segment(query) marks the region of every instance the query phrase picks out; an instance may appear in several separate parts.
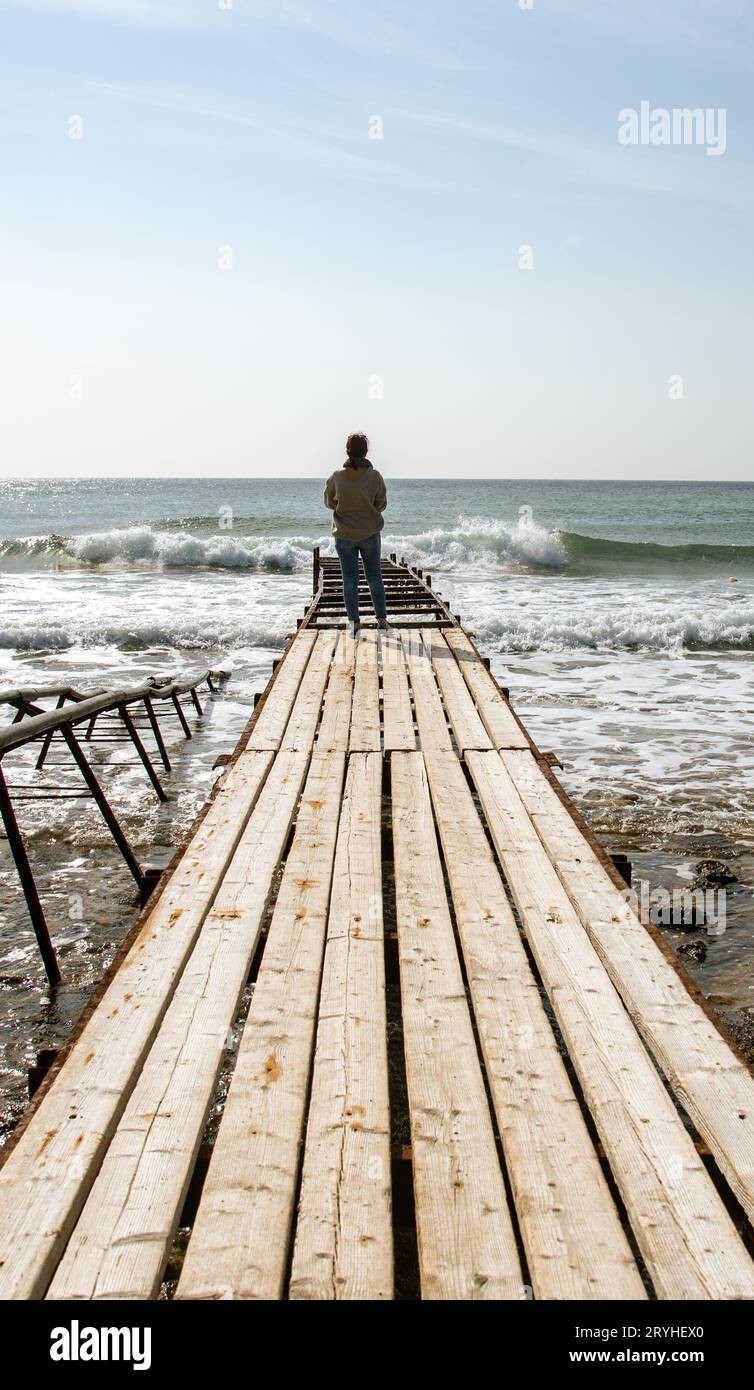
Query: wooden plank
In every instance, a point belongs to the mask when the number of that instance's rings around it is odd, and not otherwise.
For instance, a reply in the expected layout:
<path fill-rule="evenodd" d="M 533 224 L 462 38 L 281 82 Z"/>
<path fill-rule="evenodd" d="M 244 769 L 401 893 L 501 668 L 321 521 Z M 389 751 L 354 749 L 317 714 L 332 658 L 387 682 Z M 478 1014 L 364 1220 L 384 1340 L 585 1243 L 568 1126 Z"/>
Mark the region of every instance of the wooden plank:
<path fill-rule="evenodd" d="M 385 583 L 384 588 L 388 606 L 415 603 L 424 607 L 434 607 L 439 605 L 436 597 L 420 589 L 412 590 L 403 586 L 398 588 Z M 328 589 L 319 598 L 317 606 L 345 608 L 343 595 Z M 360 602 L 367 606 L 366 616 L 370 616 L 371 601 L 368 589 L 361 589 L 359 593 Z"/>
<path fill-rule="evenodd" d="M 363 630 L 357 642 L 356 662 L 349 748 L 350 753 L 380 750 L 380 708 L 379 703 L 378 632 L 374 630 Z"/>
<path fill-rule="evenodd" d="M 426 1299 L 495 1299 L 523 1297 L 523 1280 L 447 902 L 422 753 L 396 752 L 391 757 L 395 879 L 404 1038 L 412 1138 L 414 1186 L 422 1297 Z"/>
<path fill-rule="evenodd" d="M 455 654 L 449 647 L 442 632 L 437 632 L 425 627 L 422 631 L 422 638 L 429 654 L 436 679 L 442 693 L 444 704 L 459 751 L 463 754 L 468 749 L 491 749 L 493 745 L 476 708 L 468 686 L 461 673 Z"/>
<path fill-rule="evenodd" d="M 295 637 L 277 670 L 274 682 L 256 721 L 246 745 L 248 749 L 276 750 L 280 747 L 304 672 L 316 639 L 316 634 L 310 630 L 304 630 Z"/>
<path fill-rule="evenodd" d="M 317 634 L 315 645 L 308 662 L 280 746 L 283 750 L 311 750 L 319 720 L 325 688 L 329 677 L 337 634 L 331 631 Z"/>
<path fill-rule="evenodd" d="M 330 750 L 347 752 L 349 739 L 355 663 L 356 643 L 349 633 L 341 632 L 338 637 L 323 703 L 321 720 L 316 741 L 317 752 Z"/>
<path fill-rule="evenodd" d="M 176 1295 L 180 1298 L 274 1299 L 282 1296 L 305 1116 L 345 759 L 343 752 L 315 753 L 301 804 L 296 832 L 278 896 L 225 1108 Z"/>
<path fill-rule="evenodd" d="M 467 759 L 507 879 L 627 1212 L 638 1244 L 659 1298 L 733 1298 L 754 1296 L 754 1267 L 671 1100 L 554 869 L 500 757 L 497 753 L 470 752 Z"/>
<path fill-rule="evenodd" d="M 442 703 L 429 656 L 420 636 L 423 628 L 417 633 L 399 631 L 410 677 L 414 700 L 414 706 L 420 746 L 424 749 L 439 749 L 452 750 L 452 742 L 446 721 Z"/>
<path fill-rule="evenodd" d="M 431 602 L 436 601 L 435 596 L 418 585 L 414 586 L 396 582 L 383 576 L 383 587 L 386 595 L 396 597 L 417 598 L 424 602 Z M 328 602 L 334 602 L 343 603 L 342 585 L 338 582 L 332 582 L 328 580 L 325 584 L 321 597 Z M 369 604 L 371 600 L 370 591 L 366 583 L 361 583 L 358 589 L 359 599 Z"/>
<path fill-rule="evenodd" d="M 391 627 L 400 632 L 419 631 L 428 624 L 426 614 L 422 616 L 410 616 L 391 623 Z M 342 633 L 347 627 L 347 623 L 341 618 L 335 617 L 329 622 L 326 615 L 318 618 L 315 614 L 314 621 L 317 632 L 334 630 Z M 444 617 L 438 617 L 435 625 L 440 629 L 453 627 L 453 620 Z M 376 632 L 376 625 L 371 627 L 362 623 L 361 630 L 362 636 L 365 631 Z"/>
<path fill-rule="evenodd" d="M 416 748 L 416 740 L 408 679 L 403 648 L 397 633 L 392 630 L 382 634 L 383 717 L 384 748 L 386 753 L 398 750 L 412 750 Z"/>
<path fill-rule="evenodd" d="M 530 748 L 530 742 L 516 720 L 509 706 L 476 652 L 467 634 L 458 628 L 447 629 L 445 635 L 449 646 L 457 658 L 460 669 L 473 697 L 483 723 L 489 734 L 494 748 Z"/>
<path fill-rule="evenodd" d="M 66 1250 L 51 1283 L 48 1299 L 146 1299 L 157 1295 L 193 1169 L 227 1040 L 249 973 L 275 871 L 286 844 L 309 760 L 306 752 L 280 752 L 270 772 L 191 955 Z M 307 783 L 307 795 L 314 795 L 319 785 L 315 775 Z"/>
<path fill-rule="evenodd" d="M 425 758 L 483 1055 L 535 1297 L 543 1299 L 644 1299 L 646 1293 L 547 1017 L 507 896 L 462 768 L 454 753 L 430 752 Z"/>
<path fill-rule="evenodd" d="M 750 1218 L 754 1220 L 754 1079 L 694 999 L 637 916 L 629 900 L 616 887 L 536 762 L 524 753 L 510 752 L 500 755 L 532 819 L 545 848 L 587 932 L 631 1016 Z"/>
<path fill-rule="evenodd" d="M 235 850 L 272 762 L 270 752 L 243 753 L 228 774 L 184 855 L 105 994 L 77 1040 L 53 1084 L 0 1172 L 0 1298 L 41 1298 L 82 1207 L 106 1147 L 117 1124 L 227 866 Z"/>
<path fill-rule="evenodd" d="M 381 755 L 377 752 L 351 755 L 341 813 L 329 916 L 313 1077 L 290 1287 L 291 1299 L 390 1299 L 393 1291 L 390 1186 L 390 1149 L 381 868 Z"/>
<path fill-rule="evenodd" d="M 441 606 L 437 599 L 433 596 L 420 591 L 414 592 L 395 592 L 386 587 L 385 591 L 387 608 L 396 612 L 413 605 L 431 611 Z M 331 596 L 322 596 L 316 605 L 323 610 L 345 610 L 345 604 L 342 597 Z M 366 604 L 370 603 L 368 591 L 359 595 L 361 601 Z M 365 616 L 371 616 L 368 612 Z"/>

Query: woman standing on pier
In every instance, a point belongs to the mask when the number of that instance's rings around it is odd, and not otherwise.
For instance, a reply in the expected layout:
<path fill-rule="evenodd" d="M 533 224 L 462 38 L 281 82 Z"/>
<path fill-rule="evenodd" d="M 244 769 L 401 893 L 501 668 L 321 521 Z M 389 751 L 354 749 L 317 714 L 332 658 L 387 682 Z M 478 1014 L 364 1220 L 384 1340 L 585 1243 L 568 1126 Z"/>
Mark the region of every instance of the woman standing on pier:
<path fill-rule="evenodd" d="M 381 531 L 384 524 L 383 513 L 387 504 L 385 482 L 368 458 L 369 441 L 362 432 L 348 436 L 346 446 L 347 458 L 345 463 L 329 477 L 324 492 L 324 503 L 333 512 L 332 529 L 341 569 L 345 607 L 354 635 L 359 631 L 358 564 L 361 556 L 378 626 L 384 629 L 387 625 L 385 596 L 381 572 Z"/>

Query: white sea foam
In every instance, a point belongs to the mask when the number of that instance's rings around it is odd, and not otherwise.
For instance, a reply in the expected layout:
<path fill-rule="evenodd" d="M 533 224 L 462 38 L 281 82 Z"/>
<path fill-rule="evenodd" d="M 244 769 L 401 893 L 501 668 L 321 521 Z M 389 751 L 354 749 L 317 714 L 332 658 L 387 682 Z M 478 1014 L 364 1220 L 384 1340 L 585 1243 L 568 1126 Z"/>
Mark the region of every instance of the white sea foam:
<path fill-rule="evenodd" d="M 453 528 L 435 528 L 419 534 L 398 536 L 386 535 L 384 549 L 395 550 L 413 564 L 438 571 L 473 570 L 498 570 L 502 568 L 543 567 L 560 569 L 567 564 L 567 556 L 559 534 L 524 518 L 514 525 L 481 516 L 462 516 Z"/>
<path fill-rule="evenodd" d="M 152 530 L 148 525 L 121 530 L 113 530 L 65 539 L 64 550 L 70 557 L 89 564 L 122 563 L 191 568 L 196 567 L 294 571 L 310 567 L 313 541 L 301 536 L 263 537 L 237 537 L 229 533 L 206 536 L 182 532 Z M 396 550 L 411 563 L 445 570 L 535 566 L 563 567 L 567 558 L 558 534 L 522 519 L 516 526 L 478 516 L 460 516 L 456 526 L 407 535 L 384 534 L 383 550 Z M 332 540 L 326 536 L 318 537 L 320 546 L 332 554 Z"/>
<path fill-rule="evenodd" d="M 123 530 L 117 529 L 68 538 L 64 541 L 64 550 L 70 557 L 86 563 L 99 565 L 107 563 L 152 564 L 167 567 L 201 567 L 277 571 L 288 571 L 305 568 L 311 564 L 311 552 L 305 539 L 289 537 L 250 537 L 238 538 L 228 533 L 206 536 L 198 536 L 181 532 L 154 531 L 148 525 Z"/>
<path fill-rule="evenodd" d="M 690 614 L 671 604 L 669 612 L 643 613 L 639 604 L 635 609 L 627 606 L 618 612 L 607 611 L 605 606 L 573 608 L 570 612 L 559 609 L 554 612 L 537 611 L 530 614 L 506 605 L 505 611 L 475 618 L 472 625 L 485 646 L 497 652 L 604 650 L 638 650 L 669 653 L 693 650 L 754 649 L 754 608 L 747 607 L 732 614 L 722 609 Z"/>
<path fill-rule="evenodd" d="M 0 649 L 9 651 L 51 653 L 100 647 L 106 647 L 133 652 L 167 648 L 197 651 L 240 647 L 281 647 L 291 623 L 278 619 L 247 621 L 241 616 L 228 616 L 203 621 L 198 612 L 194 617 L 176 618 L 169 626 L 155 622 L 106 620 L 101 623 L 74 622 L 66 629 L 56 625 L 44 626 L 40 624 L 12 624 L 0 628 Z"/>
<path fill-rule="evenodd" d="M 754 564 L 754 546 L 696 543 L 660 544 L 636 540 L 613 539 L 540 526 L 527 513 L 512 523 L 480 515 L 459 515 L 454 523 L 417 532 L 395 533 L 389 528 L 383 535 L 383 551 L 395 551 L 411 563 L 434 572 L 504 573 L 511 572 L 602 574 L 671 573 L 684 566 L 685 571 L 750 573 Z M 235 531 L 213 529 L 210 518 L 195 518 L 182 523 L 144 524 L 71 536 L 50 534 L 0 540 L 0 566 L 12 569 L 37 564 L 48 568 L 50 559 L 62 556 L 84 566 L 144 567 L 294 572 L 310 568 L 312 547 L 318 544 L 323 554 L 335 554 L 331 534 L 248 534 L 249 519 Z"/>
<path fill-rule="evenodd" d="M 145 525 L 117 528 L 68 537 L 50 534 L 0 542 L 0 559 L 27 562 L 62 555 L 83 565 L 104 566 L 217 569 L 294 572 L 310 568 L 312 547 L 317 543 L 325 554 L 335 554 L 331 535 L 315 537 L 298 535 L 247 535 L 219 531 L 165 530 Z M 567 564 L 567 553 L 560 534 L 522 518 L 515 525 L 485 517 L 461 515 L 454 526 L 433 528 L 420 533 L 398 534 L 387 530 L 383 537 L 383 552 L 394 550 L 415 565 L 438 571 L 491 571 L 532 568 L 561 569 Z"/>
<path fill-rule="evenodd" d="M 612 607 L 606 594 L 600 602 L 580 606 L 574 594 L 547 605 L 532 594 L 522 607 L 503 591 L 475 593 L 472 585 L 454 600 L 486 649 L 500 653 L 634 650 L 661 653 L 701 650 L 754 650 L 754 607 L 749 604 L 707 604 L 704 610 L 691 612 L 678 596 L 652 609 L 615 601 Z M 239 590 L 232 600 L 228 590 L 205 596 L 205 603 L 193 601 L 190 591 L 172 594 L 173 604 L 167 609 L 164 592 L 155 597 L 157 617 L 121 610 L 117 595 L 112 595 L 108 612 L 80 613 L 69 611 L 63 620 L 51 614 L 50 621 L 8 622 L 0 628 L 0 649 L 24 652 L 63 652 L 73 648 L 111 647 L 125 652 L 164 648 L 194 650 L 281 645 L 305 596 L 269 612 L 261 611 L 254 597 Z"/>
<path fill-rule="evenodd" d="M 46 627 L 40 624 L 19 624 L 6 625 L 0 629 L 0 649 L 23 651 L 46 651 L 53 652 L 66 650 L 75 644 L 76 638 L 71 634 L 53 625 Z"/>

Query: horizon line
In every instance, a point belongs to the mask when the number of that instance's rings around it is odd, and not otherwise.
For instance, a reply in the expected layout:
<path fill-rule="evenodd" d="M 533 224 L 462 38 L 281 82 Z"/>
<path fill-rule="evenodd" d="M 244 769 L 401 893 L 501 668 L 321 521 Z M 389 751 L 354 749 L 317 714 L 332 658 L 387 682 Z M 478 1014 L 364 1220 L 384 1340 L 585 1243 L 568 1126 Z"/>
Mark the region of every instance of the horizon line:
<path fill-rule="evenodd" d="M 576 482 L 633 486 L 637 484 L 659 485 L 664 483 L 700 486 L 737 485 L 754 486 L 754 479 L 736 478 L 643 478 L 571 476 L 560 478 L 549 476 L 524 476 L 412 475 L 386 475 L 392 482 L 455 482 L 478 483 L 498 482 L 517 483 L 567 483 Z M 109 474 L 83 473 L 79 474 L 22 474 L 5 477 L 0 483 L 67 481 L 160 481 L 191 482 L 195 481 L 218 482 L 313 482 L 325 478 L 324 474 L 285 476 L 274 474 L 247 475 L 241 474 L 208 475 L 202 474 L 161 474 L 117 473 Z"/>

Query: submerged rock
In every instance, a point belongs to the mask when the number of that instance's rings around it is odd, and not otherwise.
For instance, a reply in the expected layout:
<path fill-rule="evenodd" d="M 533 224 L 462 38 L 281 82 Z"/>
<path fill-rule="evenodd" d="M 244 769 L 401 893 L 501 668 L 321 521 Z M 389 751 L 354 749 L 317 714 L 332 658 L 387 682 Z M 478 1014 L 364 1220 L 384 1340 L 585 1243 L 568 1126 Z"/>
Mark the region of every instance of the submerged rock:
<path fill-rule="evenodd" d="M 707 954 L 707 944 L 702 940 L 694 940 L 680 945 L 678 949 L 678 954 L 691 958 L 701 964 L 705 961 Z"/>
<path fill-rule="evenodd" d="M 712 858 L 699 860 L 695 866 L 696 877 L 694 887 L 710 887 L 739 882 L 737 876 L 729 864 L 724 861 Z"/>

